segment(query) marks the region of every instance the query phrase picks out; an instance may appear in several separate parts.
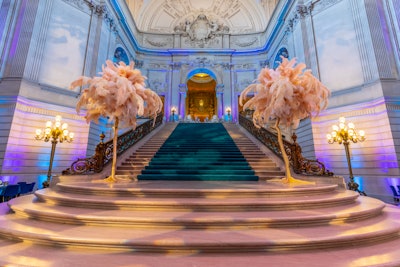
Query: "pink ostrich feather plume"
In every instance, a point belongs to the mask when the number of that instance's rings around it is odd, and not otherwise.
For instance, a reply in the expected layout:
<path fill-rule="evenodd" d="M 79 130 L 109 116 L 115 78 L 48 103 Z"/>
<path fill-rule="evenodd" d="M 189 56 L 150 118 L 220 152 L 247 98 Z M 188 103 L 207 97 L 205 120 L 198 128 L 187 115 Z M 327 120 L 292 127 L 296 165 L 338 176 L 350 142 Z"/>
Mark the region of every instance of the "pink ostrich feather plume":
<path fill-rule="evenodd" d="M 287 58 L 282 58 L 282 62 L 276 70 L 265 68 L 261 70 L 256 83 L 250 85 L 242 91 L 239 99 L 241 106 L 250 93 L 255 96 L 244 104 L 243 108 L 255 110 L 253 117 L 254 124 L 258 127 L 272 120 L 279 119 L 281 124 L 285 126 L 292 126 L 296 128 L 301 119 L 318 116 L 319 112 L 327 107 L 330 91 L 316 78 L 312 74 L 310 70 L 304 70 L 307 66 L 303 63 L 296 64 L 296 59 L 294 58 L 289 61 Z"/>
<path fill-rule="evenodd" d="M 141 74 L 140 70 L 134 69 L 134 63 L 132 62 L 127 66 L 123 61 L 118 64 L 114 64 L 111 60 L 107 60 L 105 65 L 102 66 L 101 76 L 91 78 L 83 76 L 72 82 L 70 88 L 88 85 L 82 92 L 82 94 L 76 106 L 78 114 L 82 107 L 86 109 L 85 117 L 87 122 L 93 121 L 98 122 L 98 118 L 109 116 L 111 121 L 118 117 L 121 126 L 131 126 L 136 127 L 136 118 L 143 115 L 156 116 L 162 109 L 162 102 L 158 95 L 149 89 L 145 88 L 145 77 Z"/>

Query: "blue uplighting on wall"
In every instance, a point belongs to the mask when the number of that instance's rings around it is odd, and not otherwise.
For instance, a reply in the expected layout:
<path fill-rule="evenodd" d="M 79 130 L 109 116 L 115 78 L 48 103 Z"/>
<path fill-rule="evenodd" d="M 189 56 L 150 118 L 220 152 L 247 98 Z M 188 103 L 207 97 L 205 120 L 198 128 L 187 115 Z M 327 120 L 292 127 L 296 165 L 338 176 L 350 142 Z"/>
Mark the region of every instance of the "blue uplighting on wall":
<path fill-rule="evenodd" d="M 38 189 L 42 189 L 43 187 L 43 182 L 47 181 L 47 175 L 40 175 L 37 177 L 37 181 Z"/>
<path fill-rule="evenodd" d="M 359 189 L 361 191 L 365 191 L 364 186 L 364 181 L 362 177 L 354 177 L 354 182 L 358 184 L 359 186 L 358 190 Z"/>

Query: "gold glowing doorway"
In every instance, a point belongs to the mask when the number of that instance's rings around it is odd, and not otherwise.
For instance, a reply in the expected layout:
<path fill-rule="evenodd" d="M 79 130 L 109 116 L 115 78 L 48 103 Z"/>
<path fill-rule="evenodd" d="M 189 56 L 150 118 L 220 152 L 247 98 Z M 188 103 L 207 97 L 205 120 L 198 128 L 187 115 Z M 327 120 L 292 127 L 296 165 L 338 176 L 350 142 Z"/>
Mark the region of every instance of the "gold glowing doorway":
<path fill-rule="evenodd" d="M 192 119 L 196 120 L 197 119 L 203 122 L 209 120 L 216 114 L 217 108 L 216 90 L 215 92 L 216 85 L 216 81 L 209 75 L 204 73 L 199 73 L 190 78 L 187 83 L 188 88 L 186 102 L 186 116 L 190 115 Z"/>

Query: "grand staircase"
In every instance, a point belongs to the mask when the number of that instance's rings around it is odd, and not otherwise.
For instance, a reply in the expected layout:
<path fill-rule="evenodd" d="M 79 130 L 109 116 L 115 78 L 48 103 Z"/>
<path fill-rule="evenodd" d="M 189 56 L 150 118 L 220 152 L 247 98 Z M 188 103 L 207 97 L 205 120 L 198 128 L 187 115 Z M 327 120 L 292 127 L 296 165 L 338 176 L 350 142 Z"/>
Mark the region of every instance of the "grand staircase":
<path fill-rule="evenodd" d="M 314 185 L 292 186 L 267 179 L 263 181 L 179 180 L 138 180 L 122 179 L 112 184 L 99 180 L 76 182 L 68 182 L 64 180 L 53 188 L 38 190 L 32 195 L 19 197 L 0 205 L 0 266 L 60 266 L 64 267 L 81 266 L 135 266 L 212 267 L 311 266 L 400 266 L 400 213 L 397 207 L 391 206 L 372 198 L 360 196 L 355 192 L 346 190 L 335 184 L 330 184 L 321 179 Z M 237 126 L 230 125 L 227 130 L 232 134 Z"/>
<path fill-rule="evenodd" d="M 175 129 L 176 125 L 171 123 L 164 125 L 162 130 L 158 132 L 146 141 L 147 142 L 138 148 L 131 154 L 118 166 L 117 165 L 116 175 L 130 179 L 136 179 L 137 175 L 139 175 L 143 169 L 147 166 L 154 155 L 160 148 L 164 143 L 166 139 L 170 136 L 171 132 Z"/>
<path fill-rule="evenodd" d="M 254 143 L 237 125 L 233 124 L 224 124 L 225 127 L 239 149 L 259 179 L 263 181 L 277 179 L 281 178 L 285 176 L 285 174 L 272 158 L 268 156 L 261 150 L 259 146 Z"/>
<path fill-rule="evenodd" d="M 283 177 L 284 173 L 273 160 L 269 157 L 234 124 L 196 124 L 181 124 L 179 128 L 175 129 L 177 124 L 167 124 L 162 131 L 148 140 L 143 146 L 139 148 L 117 167 L 116 174 L 121 177 L 128 177 L 132 179 L 149 180 L 268 180 Z M 201 136 L 206 135 L 206 140 Z"/>
<path fill-rule="evenodd" d="M 239 181 L 257 181 L 259 176 L 256 176 L 243 155 L 222 124 L 218 123 L 184 123 L 178 125 L 170 136 L 155 154 L 151 161 L 144 169 L 141 174 L 137 176 L 138 180 L 216 180 Z"/>

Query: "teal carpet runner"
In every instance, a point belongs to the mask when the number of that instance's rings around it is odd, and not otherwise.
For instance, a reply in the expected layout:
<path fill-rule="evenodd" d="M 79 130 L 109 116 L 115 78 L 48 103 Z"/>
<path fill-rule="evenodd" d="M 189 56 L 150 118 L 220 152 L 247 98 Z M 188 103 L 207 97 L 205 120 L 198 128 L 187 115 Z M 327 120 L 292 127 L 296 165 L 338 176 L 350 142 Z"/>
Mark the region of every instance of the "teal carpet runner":
<path fill-rule="evenodd" d="M 138 177 L 139 180 L 203 180 L 248 181 L 257 181 L 258 178 L 222 124 L 218 123 L 180 123 L 175 129 L 146 167 Z"/>

